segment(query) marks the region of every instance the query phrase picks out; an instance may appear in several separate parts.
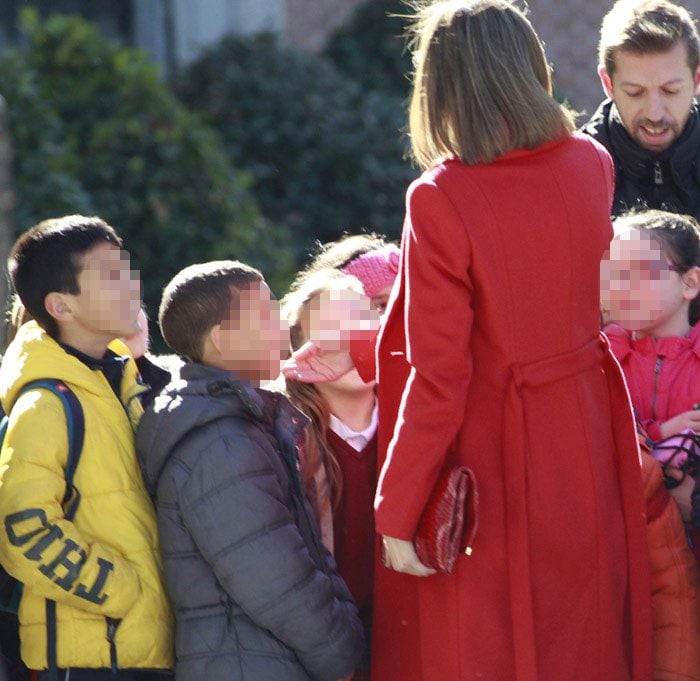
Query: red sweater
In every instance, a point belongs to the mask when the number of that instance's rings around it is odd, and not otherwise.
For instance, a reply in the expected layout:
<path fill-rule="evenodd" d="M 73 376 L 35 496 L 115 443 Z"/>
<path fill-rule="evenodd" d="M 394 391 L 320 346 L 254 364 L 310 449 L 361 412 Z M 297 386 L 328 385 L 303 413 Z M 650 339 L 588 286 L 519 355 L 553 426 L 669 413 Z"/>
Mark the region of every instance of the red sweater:
<path fill-rule="evenodd" d="M 662 439 L 660 425 L 674 416 L 693 409 L 694 404 L 700 403 L 700 324 L 696 324 L 688 336 L 655 339 L 648 336 L 634 341 L 628 332 L 616 325 L 610 325 L 604 329 L 610 340 L 612 349 L 624 372 L 632 403 L 639 419 L 649 436 L 656 441 Z"/>
<path fill-rule="evenodd" d="M 339 573 L 347 584 L 361 612 L 367 610 L 371 604 L 373 584 L 375 541 L 373 502 L 376 484 L 377 437 L 376 433 L 361 452 L 355 450 L 334 432 L 329 429 L 327 438 L 337 457 L 342 475 L 342 492 L 339 505 L 333 512 L 334 551 Z"/>

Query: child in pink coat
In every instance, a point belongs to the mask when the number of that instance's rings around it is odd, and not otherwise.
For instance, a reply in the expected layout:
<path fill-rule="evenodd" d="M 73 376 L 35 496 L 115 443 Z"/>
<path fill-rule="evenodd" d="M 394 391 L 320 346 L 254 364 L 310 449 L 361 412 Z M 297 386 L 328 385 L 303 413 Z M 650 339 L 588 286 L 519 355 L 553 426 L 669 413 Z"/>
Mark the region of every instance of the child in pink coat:
<path fill-rule="evenodd" d="M 622 367 L 638 419 L 654 444 L 686 432 L 689 436 L 686 441 L 688 450 L 671 457 L 668 449 L 656 447 L 655 456 L 664 466 L 666 480 L 686 522 L 690 520 L 692 491 L 697 470 L 697 450 L 693 442 L 700 430 L 700 358 L 700 232 L 693 218 L 660 211 L 648 211 L 625 216 L 615 221 L 616 235 L 601 269 L 601 294 L 604 313 L 611 322 L 605 329 L 615 354 Z"/>

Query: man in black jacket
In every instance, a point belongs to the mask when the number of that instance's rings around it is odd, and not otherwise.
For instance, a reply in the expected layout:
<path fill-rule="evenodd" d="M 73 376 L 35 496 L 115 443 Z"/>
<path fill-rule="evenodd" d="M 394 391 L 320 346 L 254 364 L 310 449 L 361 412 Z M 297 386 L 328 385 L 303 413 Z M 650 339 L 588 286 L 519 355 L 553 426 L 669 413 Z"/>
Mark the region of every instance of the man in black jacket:
<path fill-rule="evenodd" d="M 612 155 L 615 164 L 616 186 L 613 208 L 614 215 L 636 208 L 659 208 L 700 218 L 700 111 L 695 101 L 700 83 L 700 45 L 694 20 L 686 9 L 665 0 L 618 0 L 603 20 L 599 50 L 599 76 L 608 97 L 582 130 L 602 143 Z"/>

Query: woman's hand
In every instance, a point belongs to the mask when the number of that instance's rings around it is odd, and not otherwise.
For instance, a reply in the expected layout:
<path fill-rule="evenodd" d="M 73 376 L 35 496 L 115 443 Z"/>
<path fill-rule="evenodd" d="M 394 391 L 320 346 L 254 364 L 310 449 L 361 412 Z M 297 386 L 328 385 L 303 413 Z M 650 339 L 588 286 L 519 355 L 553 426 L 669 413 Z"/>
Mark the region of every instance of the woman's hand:
<path fill-rule="evenodd" d="M 333 381 L 341 377 L 354 368 L 354 364 L 348 351 L 327 351 L 309 341 L 293 354 L 282 366 L 282 373 L 288 378 L 307 383 L 313 383 Z"/>
<path fill-rule="evenodd" d="M 382 541 L 383 562 L 386 567 L 399 572 L 421 577 L 433 575 L 436 571 L 420 562 L 415 550 L 413 543 L 409 541 L 383 536 Z"/>
<path fill-rule="evenodd" d="M 137 317 L 139 330 L 130 336 L 121 339 L 128 347 L 134 359 L 138 359 L 144 356 L 149 349 L 149 330 L 148 319 L 142 307 Z"/>
<path fill-rule="evenodd" d="M 660 433 L 664 439 L 673 435 L 680 433 L 685 429 L 692 429 L 695 433 L 700 433 L 700 410 L 692 410 L 682 413 L 659 425 Z"/>

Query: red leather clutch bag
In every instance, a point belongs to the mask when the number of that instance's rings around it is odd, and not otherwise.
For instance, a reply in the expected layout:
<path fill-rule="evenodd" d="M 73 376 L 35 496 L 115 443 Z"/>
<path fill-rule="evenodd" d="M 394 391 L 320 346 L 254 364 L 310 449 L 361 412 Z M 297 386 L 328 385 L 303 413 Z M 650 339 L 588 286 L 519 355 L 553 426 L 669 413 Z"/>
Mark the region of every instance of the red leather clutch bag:
<path fill-rule="evenodd" d="M 478 491 L 474 473 L 468 467 L 453 467 L 442 472 L 432 492 L 427 505 L 420 519 L 414 540 L 416 552 L 422 563 L 441 572 L 451 573 L 459 553 L 471 555 L 473 542 L 478 526 Z"/>

